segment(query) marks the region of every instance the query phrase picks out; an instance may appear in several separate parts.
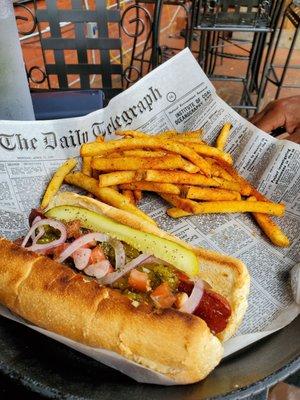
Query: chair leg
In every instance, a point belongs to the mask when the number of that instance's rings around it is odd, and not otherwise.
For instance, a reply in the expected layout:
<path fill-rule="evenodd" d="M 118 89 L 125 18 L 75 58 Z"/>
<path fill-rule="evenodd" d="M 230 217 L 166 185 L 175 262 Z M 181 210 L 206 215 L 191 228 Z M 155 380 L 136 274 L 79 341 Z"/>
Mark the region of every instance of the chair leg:
<path fill-rule="evenodd" d="M 295 31 L 294 34 L 290 48 L 288 54 L 286 61 L 284 65 L 283 70 L 280 81 L 279 80 L 278 88 L 276 92 L 275 99 L 276 99 L 279 97 L 282 87 L 288 68 L 290 61 L 294 48 L 298 34 L 300 26 L 298 26 Z"/>

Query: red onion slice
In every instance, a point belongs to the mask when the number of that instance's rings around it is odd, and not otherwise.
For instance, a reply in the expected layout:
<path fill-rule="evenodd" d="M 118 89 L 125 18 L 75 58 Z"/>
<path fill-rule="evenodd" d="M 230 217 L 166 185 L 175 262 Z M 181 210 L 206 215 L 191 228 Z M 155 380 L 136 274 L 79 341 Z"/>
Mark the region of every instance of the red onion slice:
<path fill-rule="evenodd" d="M 82 236 L 71 243 L 66 250 L 63 251 L 60 256 L 57 260 L 58 262 L 62 262 L 69 257 L 78 249 L 91 242 L 95 240 L 99 242 L 105 242 L 109 240 L 108 236 L 104 234 L 93 232 Z"/>
<path fill-rule="evenodd" d="M 107 274 L 100 282 L 104 285 L 110 285 L 120 278 L 124 275 L 147 259 L 150 258 L 150 255 L 144 254 L 140 254 L 140 255 L 125 265 L 124 266 L 121 271 L 118 271 Z"/>
<path fill-rule="evenodd" d="M 84 269 L 84 271 L 87 275 L 97 277 L 95 278 L 100 279 L 104 277 L 108 272 L 111 267 L 111 265 L 109 261 L 108 260 L 104 260 L 97 263 L 91 264 Z"/>
<path fill-rule="evenodd" d="M 37 229 L 38 231 L 37 235 L 35 237 L 35 233 L 31 235 L 32 243 L 33 245 L 37 244 L 38 240 L 45 234 L 45 230 L 42 226 Z"/>
<path fill-rule="evenodd" d="M 76 250 L 75 250 L 72 255 L 74 262 L 75 266 L 78 270 L 82 270 L 86 267 L 87 267 L 92 250 L 87 248 L 80 248 Z"/>
<path fill-rule="evenodd" d="M 27 234 L 24 239 L 21 246 L 25 248 L 26 245 L 31 236 L 35 231 L 37 229 L 42 226 L 47 225 L 52 227 L 55 229 L 60 231 L 60 238 L 46 244 L 38 244 L 36 243 L 37 239 L 32 245 L 33 246 L 26 247 L 27 250 L 33 251 L 46 250 L 57 246 L 63 243 L 64 243 L 67 238 L 67 233 L 66 228 L 64 224 L 58 221 L 51 219 L 41 219 L 41 220 L 37 222 L 33 225 L 32 226 Z"/>
<path fill-rule="evenodd" d="M 115 254 L 115 269 L 118 270 L 122 268 L 125 264 L 126 260 L 126 257 L 124 247 L 122 243 L 119 240 L 115 239 L 111 239 L 109 242 L 110 245 L 114 248 Z"/>
<path fill-rule="evenodd" d="M 204 284 L 203 280 L 199 279 L 195 282 L 195 283 L 190 296 L 179 310 L 183 312 L 186 312 L 192 314 L 195 310 L 199 304 L 203 295 L 204 291 Z"/>

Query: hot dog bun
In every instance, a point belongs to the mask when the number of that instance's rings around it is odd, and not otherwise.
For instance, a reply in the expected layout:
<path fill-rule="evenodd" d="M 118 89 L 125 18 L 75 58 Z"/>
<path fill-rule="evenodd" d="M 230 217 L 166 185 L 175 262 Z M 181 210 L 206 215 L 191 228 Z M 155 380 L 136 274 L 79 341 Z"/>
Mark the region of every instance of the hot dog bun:
<path fill-rule="evenodd" d="M 212 286 L 213 290 L 222 295 L 228 300 L 231 306 L 232 313 L 226 328 L 216 336 L 222 341 L 228 340 L 237 330 L 242 320 L 247 308 L 247 300 L 249 291 L 250 279 L 248 271 L 245 265 L 239 260 L 235 258 L 201 248 L 191 246 L 177 237 L 173 236 L 135 215 L 108 205 L 99 201 L 86 196 L 82 196 L 71 192 L 60 192 L 52 201 L 49 205 L 48 209 L 58 206 L 65 205 L 73 205 L 85 208 L 111 218 L 121 223 L 134 228 L 178 243 L 185 247 L 193 250 L 199 258 L 200 268 L 199 276 L 206 281 Z"/>
<path fill-rule="evenodd" d="M 222 341 L 227 339 L 235 332 L 246 310 L 249 285 L 249 277 L 246 267 L 238 260 L 202 249 L 194 248 L 136 216 L 87 197 L 65 192 L 56 196 L 48 208 L 64 205 L 75 205 L 102 214 L 128 226 L 177 242 L 195 252 L 199 259 L 201 272 L 198 274 L 211 285 L 213 290 L 225 296 L 233 309 L 227 328 L 217 336 L 211 333 L 205 322 L 198 317 L 172 309 L 155 310 L 150 306 L 143 304 L 135 307 L 131 300 L 112 289 L 100 286 L 96 281 L 92 281 L 68 267 L 43 256 L 35 254 L 17 246 L 5 239 L 0 239 L 0 302 L 17 314 L 34 324 L 84 344 L 113 351 L 139 364 L 162 374 L 180 384 L 192 383 L 204 379 L 220 361 L 223 353 Z"/>
<path fill-rule="evenodd" d="M 115 352 L 137 363 L 161 373 L 181 384 L 187 384 L 203 379 L 221 360 L 223 349 L 220 340 L 212 334 L 204 321 L 197 317 L 171 309 L 156 311 L 147 306 L 134 307 L 128 298 L 111 289 L 100 286 L 97 282 L 88 280 L 82 275 L 75 272 L 71 269 L 48 258 L 25 250 L 1 237 L 0 242 L 0 302 L 17 314 L 34 324 L 89 346 L 104 348 Z"/>

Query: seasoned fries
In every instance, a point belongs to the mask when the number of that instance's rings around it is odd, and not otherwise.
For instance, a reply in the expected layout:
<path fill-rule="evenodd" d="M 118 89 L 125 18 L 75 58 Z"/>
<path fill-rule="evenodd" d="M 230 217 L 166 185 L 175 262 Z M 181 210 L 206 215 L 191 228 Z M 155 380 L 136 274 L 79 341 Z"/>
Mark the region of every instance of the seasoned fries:
<path fill-rule="evenodd" d="M 224 161 L 230 164 L 230 165 L 233 163 L 231 155 L 220 150 L 216 148 L 210 146 L 206 144 L 190 142 L 185 143 L 185 145 L 189 147 L 195 151 L 198 154 L 202 156 L 206 156 L 211 157 L 218 160 Z"/>
<path fill-rule="evenodd" d="M 181 190 L 181 194 L 185 194 L 185 197 L 189 199 L 194 199 L 210 201 L 229 200 L 241 200 L 241 195 L 240 193 L 236 191 L 232 191 L 224 189 L 216 188 L 207 188 L 191 186 L 192 187 L 184 187 L 182 191 Z"/>
<path fill-rule="evenodd" d="M 207 178 L 206 176 L 199 174 L 190 174 L 186 172 L 180 171 L 168 171 L 148 170 L 145 174 L 145 181 L 159 182 L 174 183 L 179 184 L 194 185 L 199 186 L 218 187 L 239 192 L 241 189 L 239 183 L 230 181 L 223 180 L 222 178 Z"/>
<path fill-rule="evenodd" d="M 141 181 L 139 182 L 133 183 L 129 183 L 120 185 L 120 188 L 126 190 L 140 190 L 151 191 L 161 193 L 181 194 L 180 193 L 180 188 L 175 185 L 168 183 L 158 183 Z"/>
<path fill-rule="evenodd" d="M 112 152 L 119 151 L 142 148 L 163 149 L 180 155 L 199 167 L 203 174 L 209 177 L 211 173 L 209 164 L 191 148 L 175 141 L 165 141 L 158 138 L 152 138 L 126 139 L 113 141 L 102 143 L 97 143 L 93 142 L 82 145 L 81 150 L 81 157 L 90 156 L 96 156 L 108 154 Z M 203 146 L 200 143 L 199 146 Z"/>
<path fill-rule="evenodd" d="M 57 170 L 54 174 L 52 178 L 47 187 L 41 203 L 41 208 L 46 208 L 52 199 L 58 191 L 62 184 L 66 175 L 70 173 L 75 167 L 77 163 L 78 162 L 74 159 L 69 159 L 63 163 Z"/>
<path fill-rule="evenodd" d="M 231 128 L 231 123 L 226 123 L 217 138 L 215 148 L 207 144 L 202 140 L 202 129 L 180 133 L 174 130 L 165 131 L 155 135 L 133 130 L 117 131 L 116 135 L 123 137 L 107 142 L 100 136 L 93 142 L 82 145 L 81 149 L 82 163 L 82 172 L 69 173 L 76 165 L 71 164 L 59 169 L 55 175 L 46 192 L 42 204 L 44 208 L 63 181 L 75 185 L 87 191 L 107 204 L 137 215 L 155 225 L 153 220 L 136 206 L 141 201 L 144 191 L 156 193 L 172 206 L 166 212 L 171 218 L 179 218 L 194 215 L 222 213 L 251 213 L 254 218 L 263 231 L 276 246 L 285 247 L 289 245 L 289 240 L 269 215 L 282 216 L 285 210 L 284 205 L 271 202 L 242 177 L 238 173 L 232 165 L 233 161 L 231 155 L 223 151 Z"/>
<path fill-rule="evenodd" d="M 111 158 L 99 157 L 95 157 L 92 161 L 91 165 L 93 169 L 101 171 L 112 171 L 116 170 L 120 171 L 125 170 L 145 170 L 154 168 L 161 169 L 182 169 L 186 168 L 186 164 L 182 159 L 180 155 L 167 155 L 164 157 L 149 157 L 145 158 L 137 157 L 119 157 Z"/>
<path fill-rule="evenodd" d="M 185 211 L 179 208 L 173 207 L 166 210 L 167 214 L 168 215 L 173 218 L 179 218 L 193 215 L 192 213 Z"/>
<path fill-rule="evenodd" d="M 225 123 L 216 141 L 216 148 L 222 151 L 223 151 L 229 136 L 230 130 L 232 126 L 230 123 Z"/>
<path fill-rule="evenodd" d="M 82 173 L 88 176 L 92 176 L 92 167 L 91 165 L 92 157 L 83 157 L 82 162 Z"/>
<path fill-rule="evenodd" d="M 122 194 L 126 197 L 131 204 L 136 204 L 135 198 L 134 194 L 132 190 L 122 190 Z"/>
<path fill-rule="evenodd" d="M 135 200 L 135 203 L 138 204 L 142 199 L 143 195 L 142 190 L 134 190 L 133 192 Z"/>
<path fill-rule="evenodd" d="M 143 179 L 144 175 L 144 173 L 143 172 L 135 171 L 115 171 L 117 172 L 113 172 L 99 175 L 99 187 L 106 187 L 113 186 L 121 184 L 135 182 Z"/>
<path fill-rule="evenodd" d="M 201 202 L 196 202 L 192 200 L 182 198 L 178 196 L 170 194 L 160 194 L 163 198 L 174 206 L 182 209 L 188 212 L 195 214 L 225 213 L 233 213 L 256 212 L 278 216 L 282 216 L 284 214 L 285 208 L 283 204 L 277 204 L 269 202 L 263 202 L 259 201 L 255 202 L 243 201 L 221 201 Z"/>
<path fill-rule="evenodd" d="M 290 244 L 289 238 L 283 233 L 281 229 L 268 215 L 260 213 L 254 212 L 252 214 L 257 223 L 272 243 L 280 247 L 288 247 Z M 249 201 L 256 201 L 256 197 L 252 196 L 247 199 Z"/>
<path fill-rule="evenodd" d="M 123 195 L 114 189 L 110 188 L 99 188 L 98 182 L 96 179 L 86 176 L 80 172 L 73 172 L 75 173 L 68 174 L 65 178 L 65 182 L 74 185 L 83 189 L 91 193 L 95 196 L 100 200 L 108 204 L 123 210 L 128 211 L 141 217 L 153 224 L 157 224 L 150 217 L 139 209 L 134 205 L 130 203 L 128 199 Z"/>

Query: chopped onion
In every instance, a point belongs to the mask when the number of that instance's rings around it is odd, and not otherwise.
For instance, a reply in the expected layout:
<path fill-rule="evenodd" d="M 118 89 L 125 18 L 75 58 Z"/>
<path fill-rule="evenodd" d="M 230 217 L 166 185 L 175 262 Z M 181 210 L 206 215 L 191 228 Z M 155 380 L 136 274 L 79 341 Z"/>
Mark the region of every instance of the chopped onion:
<path fill-rule="evenodd" d="M 67 237 L 67 233 L 66 228 L 64 224 L 58 221 L 51 219 L 42 219 L 38 221 L 33 225 L 32 225 L 29 231 L 25 237 L 23 241 L 21 246 L 25 248 L 25 247 L 29 240 L 31 236 L 35 231 L 37 229 L 45 225 L 53 227 L 55 229 L 60 231 L 60 238 L 53 241 L 49 243 L 44 244 L 40 244 L 36 243 L 38 239 L 35 238 L 33 242 L 32 246 L 27 247 L 26 249 L 32 251 L 46 250 L 57 246 L 65 242 L 65 241 Z M 38 235 L 39 236 L 40 232 Z"/>
<path fill-rule="evenodd" d="M 127 273 L 131 270 L 139 265 L 144 261 L 149 258 L 150 258 L 150 255 L 144 254 L 140 254 L 140 255 L 128 263 L 124 265 L 124 266 L 121 271 L 118 271 L 107 274 L 101 281 L 102 284 L 106 285 L 110 285 Z"/>
<path fill-rule="evenodd" d="M 87 275 L 96 277 L 98 279 L 103 278 L 108 272 L 111 267 L 111 265 L 109 261 L 108 260 L 104 260 L 97 263 L 91 264 L 84 269 L 84 271 Z"/>
<path fill-rule="evenodd" d="M 78 249 L 91 242 L 95 240 L 99 242 L 105 242 L 109 240 L 108 236 L 104 234 L 93 232 L 82 236 L 71 243 L 66 250 L 63 251 L 57 260 L 58 262 L 62 262 L 69 257 Z"/>
<path fill-rule="evenodd" d="M 115 239 L 111 239 L 109 242 L 110 245 L 114 248 L 115 254 L 115 269 L 118 270 L 122 268 L 125 264 L 126 260 L 126 257 L 124 247 L 122 243 L 119 240 Z"/>
<path fill-rule="evenodd" d="M 72 255 L 74 262 L 75 266 L 78 270 L 82 270 L 86 267 L 87 267 L 92 250 L 87 248 L 80 248 L 76 250 L 75 250 Z"/>
<path fill-rule="evenodd" d="M 203 280 L 199 279 L 195 282 L 195 283 L 192 291 L 188 299 L 184 302 L 183 306 L 179 309 L 180 311 L 189 313 L 193 313 L 199 304 L 203 295 L 204 291 L 204 284 Z"/>

